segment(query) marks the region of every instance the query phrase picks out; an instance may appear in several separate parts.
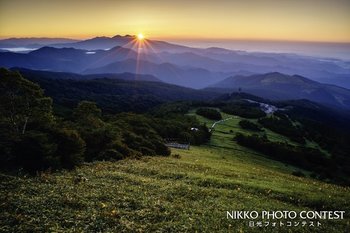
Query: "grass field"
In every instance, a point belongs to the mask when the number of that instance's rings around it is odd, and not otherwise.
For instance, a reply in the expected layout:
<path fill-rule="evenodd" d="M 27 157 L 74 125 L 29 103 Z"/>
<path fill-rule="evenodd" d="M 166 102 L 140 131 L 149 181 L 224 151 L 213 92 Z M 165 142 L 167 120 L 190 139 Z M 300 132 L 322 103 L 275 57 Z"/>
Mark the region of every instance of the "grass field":
<path fill-rule="evenodd" d="M 1 192 L 0 197 L 0 232 L 338 232 L 345 232 L 350 229 L 348 212 L 350 208 L 350 189 L 307 178 L 292 176 L 292 172 L 300 169 L 268 159 L 258 153 L 239 146 L 232 139 L 237 131 L 248 133 L 237 126 L 240 118 L 233 118 L 216 126 L 209 144 L 198 147 L 192 146 L 190 150 L 172 149 L 172 157 L 145 157 L 139 160 L 125 160 L 118 162 L 97 162 L 83 165 L 75 170 L 56 173 L 44 173 L 36 177 L 16 176 L 5 174 L 0 175 Z M 226 211 L 234 210 L 296 210 L 345 210 L 347 218 L 343 220 L 320 220 L 321 227 L 272 227 L 252 228 L 248 226 L 249 220 L 234 220 L 226 218 Z M 289 140 L 272 132 L 267 132 L 269 138 L 277 140 Z M 200 120 L 211 125 L 212 121 L 199 117 Z M 224 115 L 224 118 L 232 116 Z"/>

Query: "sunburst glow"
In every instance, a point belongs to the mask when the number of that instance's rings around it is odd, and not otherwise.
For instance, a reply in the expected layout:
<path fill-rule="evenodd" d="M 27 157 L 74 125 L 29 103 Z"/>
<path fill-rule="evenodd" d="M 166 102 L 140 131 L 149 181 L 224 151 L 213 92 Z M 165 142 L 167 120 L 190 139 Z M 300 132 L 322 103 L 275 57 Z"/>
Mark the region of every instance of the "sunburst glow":
<path fill-rule="evenodd" d="M 140 32 L 137 36 L 138 41 L 139 40 L 143 40 L 144 39 L 144 35 L 141 33 Z"/>

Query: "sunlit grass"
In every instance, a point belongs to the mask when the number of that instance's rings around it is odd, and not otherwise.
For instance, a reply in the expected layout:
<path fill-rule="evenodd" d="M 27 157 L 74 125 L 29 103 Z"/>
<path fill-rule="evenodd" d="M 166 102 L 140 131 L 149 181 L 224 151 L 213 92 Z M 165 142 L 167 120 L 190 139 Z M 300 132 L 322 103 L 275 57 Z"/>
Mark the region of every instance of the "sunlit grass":
<path fill-rule="evenodd" d="M 258 153 L 239 146 L 232 139 L 236 131 L 246 132 L 238 127 L 239 118 L 235 118 L 217 126 L 209 143 L 200 147 L 192 146 L 190 150 L 172 149 L 172 154 L 178 157 L 146 157 L 139 160 L 125 160 L 117 162 L 97 162 L 84 165 L 74 171 L 66 171 L 55 173 L 47 173 L 34 177 L 16 176 L 1 174 L 0 179 L 1 190 L 0 197 L 1 214 L 0 219 L 0 232 L 205 232 L 266 232 L 288 232 L 289 228 L 249 228 L 247 220 L 226 220 L 226 211 L 235 210 L 331 210 L 350 210 L 350 189 L 308 178 L 303 178 L 290 175 L 296 168 L 266 158 Z M 322 221 L 322 226 L 316 229 L 308 228 L 294 228 L 298 232 L 344 232 L 349 226 L 349 218 L 341 221 Z"/>

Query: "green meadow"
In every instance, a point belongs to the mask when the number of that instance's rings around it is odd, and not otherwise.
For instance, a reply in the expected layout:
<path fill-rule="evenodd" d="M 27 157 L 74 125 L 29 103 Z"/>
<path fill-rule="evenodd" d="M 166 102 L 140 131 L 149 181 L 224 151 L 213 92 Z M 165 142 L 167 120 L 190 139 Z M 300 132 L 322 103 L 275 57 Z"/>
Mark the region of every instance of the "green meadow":
<path fill-rule="evenodd" d="M 0 176 L 1 191 L 0 196 L 0 232 L 337 232 L 345 232 L 350 229 L 350 219 L 348 213 L 350 209 L 350 188 L 326 183 L 309 177 L 309 172 L 268 158 L 257 152 L 237 145 L 233 138 L 236 132 L 248 134 L 252 133 L 239 127 L 238 123 L 242 118 L 223 114 L 224 119 L 231 118 L 216 125 L 210 141 L 204 146 L 191 146 L 190 150 L 172 149 L 171 157 L 144 157 L 140 159 L 127 159 L 116 162 L 101 162 L 87 163 L 72 171 L 47 172 L 32 176 L 3 173 Z M 249 220 L 237 220 L 227 219 L 226 212 L 236 210 L 256 211 L 289 210 L 299 211 L 306 210 L 346 210 L 346 220 L 319 220 L 322 226 L 314 227 L 307 226 L 279 227 L 249 227 Z M 265 129 L 266 134 L 270 140 L 291 142 L 285 137 Z M 197 115 L 199 120 L 210 126 L 213 122 Z M 302 171 L 307 177 L 298 177 L 291 174 L 296 171 Z M 313 142 L 309 142 L 310 146 L 317 146 Z M 188 114 L 196 115 L 194 110 Z"/>

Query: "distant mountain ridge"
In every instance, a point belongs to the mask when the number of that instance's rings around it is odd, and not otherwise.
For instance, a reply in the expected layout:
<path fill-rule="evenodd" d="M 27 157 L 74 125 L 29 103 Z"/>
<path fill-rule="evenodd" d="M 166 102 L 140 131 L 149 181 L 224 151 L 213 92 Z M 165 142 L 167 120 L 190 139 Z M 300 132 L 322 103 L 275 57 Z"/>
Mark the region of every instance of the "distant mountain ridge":
<path fill-rule="evenodd" d="M 169 83 L 188 87 L 201 88 L 207 86 L 207 84 L 216 82 L 214 80 L 220 80 L 224 78 L 227 74 L 223 73 L 219 73 L 211 72 L 205 69 L 188 67 L 186 68 L 177 66 L 170 63 L 164 63 L 158 64 L 147 61 L 141 60 L 130 59 L 112 63 L 107 65 L 96 69 L 87 69 L 84 73 L 88 74 L 109 73 L 132 72 L 154 75 L 163 81 Z"/>
<path fill-rule="evenodd" d="M 201 88 L 214 83 L 227 77 L 231 73 L 218 72 L 210 71 L 203 68 L 191 67 L 192 66 L 182 67 L 174 64 L 163 62 L 155 54 L 149 53 L 144 53 L 138 54 L 133 50 L 118 46 L 108 50 L 96 50 L 92 51 L 70 48 L 62 48 L 44 47 L 26 54 L 13 53 L 9 52 L 0 53 L 0 65 L 7 68 L 16 67 L 22 67 L 28 69 L 50 71 L 69 72 L 85 74 L 110 73 L 126 73 L 124 72 L 153 75 L 165 82 L 195 88 Z"/>
<path fill-rule="evenodd" d="M 83 75 L 68 73 L 41 71 L 22 69 L 12 69 L 19 71 L 23 77 L 39 84 L 44 89 L 45 94 L 53 98 L 55 106 L 74 108 L 80 101 L 85 100 L 94 101 L 107 112 L 143 112 L 160 104 L 171 101 L 188 100 L 210 100 L 219 96 L 221 94 L 212 91 L 198 90 L 156 81 L 154 81 L 154 77 L 145 75 L 137 75 L 128 73 L 120 74 L 101 74 Z"/>
<path fill-rule="evenodd" d="M 11 70 L 20 72 L 23 75 L 29 77 L 41 78 L 48 79 L 61 79 L 63 80 L 67 79 L 74 80 L 83 80 L 100 79 L 105 78 L 109 79 L 113 79 L 129 81 L 139 81 L 158 82 L 162 82 L 161 80 L 151 75 L 147 75 L 131 73 L 126 72 L 122 73 L 110 73 L 90 74 L 84 75 L 75 73 L 61 72 L 40 71 L 36 70 L 32 70 L 18 67 L 13 67 L 15 68 L 11 68 Z"/>
<path fill-rule="evenodd" d="M 306 99 L 329 106 L 338 107 L 346 109 L 350 109 L 350 90 L 345 88 L 327 84 L 323 84 L 306 78 L 299 75 L 288 75 L 275 72 L 271 73 L 247 76 L 236 76 L 230 77 L 213 85 L 209 88 L 216 88 L 220 89 L 224 92 L 240 89 L 244 91 L 255 95 L 274 100 L 305 99 Z"/>
<path fill-rule="evenodd" d="M 69 43 L 63 43 L 51 44 L 51 47 L 60 48 L 71 48 L 87 50 L 109 49 L 113 47 L 122 46 L 126 44 L 132 42 L 130 41 L 135 40 L 135 36 L 125 35 L 127 36 L 123 36 L 105 37 L 106 36 L 100 37 L 96 37 L 89 39 L 86 40 Z"/>
<path fill-rule="evenodd" d="M 90 67 L 101 66 L 108 64 L 112 62 L 119 61 L 124 59 L 136 57 L 136 53 L 132 50 L 117 46 L 108 51 L 100 50 L 90 51 L 71 48 L 55 48 L 46 46 L 36 50 L 35 50 L 26 54 L 7 52 L 0 53 L 0 65 L 8 68 L 15 67 L 21 67 L 30 69 L 43 70 L 67 72 L 72 72 L 79 73 Z"/>
<path fill-rule="evenodd" d="M 71 41 L 60 43 L 51 43 L 56 39 L 42 38 L 16 38 L 21 41 L 21 45 L 35 42 L 46 43 L 37 50 L 29 52 L 25 48 L 21 51 L 5 52 L 0 48 L 0 67 L 21 67 L 30 69 L 63 72 L 70 72 L 83 74 L 88 73 L 121 73 L 126 72 L 153 75 L 165 82 L 193 88 L 201 88 L 211 85 L 231 76 L 241 75 L 245 76 L 275 72 L 286 74 L 292 76 L 296 74 L 321 83 L 329 83 L 350 89 L 350 65 L 349 61 L 311 57 L 293 54 L 265 53 L 238 51 L 221 48 L 194 48 L 145 38 L 142 43 L 133 35 L 117 36 L 110 37 L 97 37 L 85 40 Z"/>
<path fill-rule="evenodd" d="M 44 37 L 40 38 L 12 38 L 4 39 L 0 40 L 0 48 L 10 48 L 21 47 L 34 48 L 38 48 L 49 45 L 57 43 L 71 43 L 78 42 L 79 40 L 64 38 L 47 38 Z"/>
<path fill-rule="evenodd" d="M 111 37 L 97 37 L 81 41 L 74 42 L 70 43 L 65 43 L 51 44 L 50 47 L 61 48 L 71 48 L 89 50 L 98 50 L 102 49 L 103 50 L 110 49 L 117 46 L 125 47 L 130 49 L 134 47 L 137 42 L 137 37 L 133 35 L 126 35 L 124 36 L 118 35 Z M 154 40 L 150 40 L 146 39 L 147 43 L 151 45 L 150 49 L 154 52 L 169 51 L 187 51 L 192 49 L 186 46 L 179 45 L 173 44 L 167 42 Z"/>

